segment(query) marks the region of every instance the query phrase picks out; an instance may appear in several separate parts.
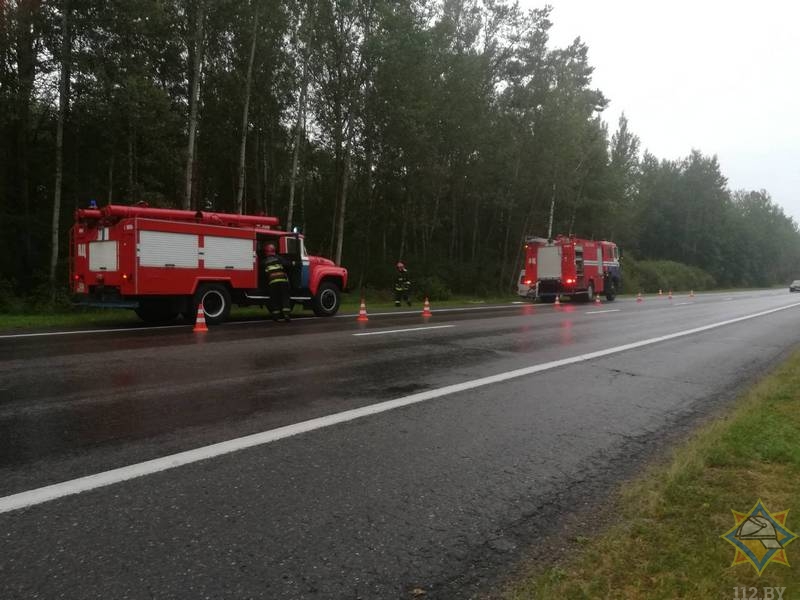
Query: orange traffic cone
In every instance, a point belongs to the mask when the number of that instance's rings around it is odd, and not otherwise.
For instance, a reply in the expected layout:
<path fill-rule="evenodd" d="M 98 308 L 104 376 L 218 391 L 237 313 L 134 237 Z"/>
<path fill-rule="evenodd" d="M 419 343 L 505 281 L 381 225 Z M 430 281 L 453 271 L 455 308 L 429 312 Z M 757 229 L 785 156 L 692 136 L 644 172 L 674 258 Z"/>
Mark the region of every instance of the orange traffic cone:
<path fill-rule="evenodd" d="M 597 305 L 601 305 L 601 301 L 599 295 L 595 295 L 594 300 L 594 304 Z"/>
<path fill-rule="evenodd" d="M 637 303 L 641 303 L 643 301 L 641 292 L 640 291 L 637 295 L 637 300 L 636 298 Z"/>
<path fill-rule="evenodd" d="M 663 296 L 662 290 L 660 289 L 659 288 L 658 294 L 659 296 Z"/>
<path fill-rule="evenodd" d="M 691 290 L 689 296 L 690 298 L 694 298 L 695 296 L 694 292 L 692 291 L 694 290 Z"/>
<path fill-rule="evenodd" d="M 361 300 L 359 312 L 357 319 L 360 322 L 365 322 L 369 320 L 367 315 L 365 301 L 363 297 Z"/>
<path fill-rule="evenodd" d="M 205 315 L 203 306 L 202 302 L 198 305 L 195 325 L 193 329 L 193 333 L 203 333 L 208 332 L 208 330 L 205 319 Z"/>
<path fill-rule="evenodd" d="M 673 299 L 672 291 L 670 290 L 669 289 L 668 299 L 671 300 Z"/>
<path fill-rule="evenodd" d="M 432 314 L 429 301 L 427 297 L 426 296 L 424 303 L 422 314 L 423 317 L 428 317 L 432 316 Z"/>
<path fill-rule="evenodd" d="M 559 295 L 556 295 L 554 303 L 555 306 L 560 306 L 560 299 Z"/>

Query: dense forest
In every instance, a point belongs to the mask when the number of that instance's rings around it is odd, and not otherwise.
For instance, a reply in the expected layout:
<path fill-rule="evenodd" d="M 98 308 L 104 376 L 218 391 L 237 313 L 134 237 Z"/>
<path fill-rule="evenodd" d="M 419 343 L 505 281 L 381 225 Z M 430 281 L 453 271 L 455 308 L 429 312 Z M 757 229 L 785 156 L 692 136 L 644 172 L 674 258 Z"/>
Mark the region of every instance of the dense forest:
<path fill-rule="evenodd" d="M 24 296 L 65 289 L 71 212 L 89 201 L 268 214 L 305 232 L 309 248 L 351 269 L 352 288 L 389 286 L 396 260 L 405 260 L 419 283 L 429 288 L 482 294 L 513 289 L 525 235 L 546 235 L 553 206 L 553 232 L 616 240 L 631 263 L 672 260 L 702 270 L 713 286 L 768 285 L 793 279 L 800 256 L 799 226 L 764 191 L 730 190 L 716 157 L 695 149 L 680 159 L 659 158 L 645 151 L 624 117 L 609 125 L 602 117 L 610 99 L 593 86 L 587 46 L 579 39 L 561 49 L 549 41 L 551 9 L 525 10 L 505 0 L 9 0 L 0 2 L 0 293 Z"/>

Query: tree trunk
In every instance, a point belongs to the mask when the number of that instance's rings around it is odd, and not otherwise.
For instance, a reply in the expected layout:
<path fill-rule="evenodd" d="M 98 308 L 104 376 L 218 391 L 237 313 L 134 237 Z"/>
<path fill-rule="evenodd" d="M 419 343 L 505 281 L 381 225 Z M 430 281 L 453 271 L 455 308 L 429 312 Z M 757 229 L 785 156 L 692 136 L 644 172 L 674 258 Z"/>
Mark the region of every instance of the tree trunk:
<path fill-rule="evenodd" d="M 302 86 L 298 107 L 298 111 L 295 129 L 295 134 L 290 181 L 289 201 L 287 217 L 287 229 L 291 230 L 293 222 L 293 214 L 295 191 L 299 157 L 302 138 L 302 125 L 304 118 L 308 81 L 307 60 L 304 58 Z"/>
<path fill-rule="evenodd" d="M 471 259 L 474 263 L 477 255 L 479 221 L 480 201 L 480 197 L 477 192 L 474 206 L 473 221 L 473 227 L 471 249 Z M 488 237 L 486 230 L 484 228 L 483 234 Z"/>
<path fill-rule="evenodd" d="M 241 139 L 239 160 L 238 183 L 236 197 L 236 212 L 241 215 L 243 211 L 243 201 L 245 181 L 246 161 L 246 144 L 249 120 L 249 107 L 252 82 L 252 74 L 256 45 L 259 14 L 257 7 L 254 16 L 251 44 L 246 79 L 244 105 L 243 110 Z"/>
<path fill-rule="evenodd" d="M 270 142 L 270 136 L 262 134 L 262 142 L 263 146 L 262 151 L 262 169 L 263 195 L 262 199 L 263 207 L 263 211 L 265 215 L 270 215 L 269 196 L 269 170 L 268 166 Z"/>
<path fill-rule="evenodd" d="M 197 125 L 197 118 L 200 88 L 200 78 L 201 74 L 204 42 L 203 37 L 204 5 L 202 0 L 198 1 L 193 46 L 193 59 L 190 98 L 190 112 L 189 116 L 185 190 L 183 205 L 183 210 L 190 210 L 192 202 L 193 170 L 195 155 L 195 141 Z"/>
<path fill-rule="evenodd" d="M 352 134 L 349 132 L 345 153 L 342 177 L 341 199 L 339 205 L 339 213 L 337 222 L 335 264 L 341 265 L 342 252 L 343 246 L 344 229 L 349 179 L 351 164 L 351 150 Z"/>
<path fill-rule="evenodd" d="M 109 162 L 108 173 L 108 185 L 107 204 L 111 204 L 113 199 L 114 165 L 114 155 L 112 151 Z"/>
<path fill-rule="evenodd" d="M 35 61 L 33 19 L 33 13 L 39 8 L 32 2 L 19 2 L 17 12 L 17 24 L 16 55 L 18 84 L 16 102 L 16 155 L 15 192 L 21 203 L 23 219 L 22 223 L 27 224 L 31 222 L 29 149 L 30 145 L 29 131 L 31 110 L 30 104 L 35 78 Z M 25 226 L 18 229 L 22 244 L 22 256 L 19 262 L 19 274 L 23 280 L 29 280 L 33 267 L 32 262 L 33 247 L 30 227 Z"/>
<path fill-rule="evenodd" d="M 365 141 L 366 145 L 365 152 L 366 183 L 367 197 L 367 212 L 364 244 L 365 248 L 359 281 L 358 288 L 363 291 L 364 282 L 367 270 L 369 266 L 371 251 L 371 236 L 373 205 L 373 185 L 372 162 L 373 158 L 372 139 L 372 135 L 367 135 Z M 371 128 L 367 128 L 366 131 L 371 133 Z"/>
<path fill-rule="evenodd" d="M 134 155 L 135 151 L 134 144 L 135 146 L 134 139 L 135 135 L 132 123 L 129 126 L 128 149 L 128 195 L 130 200 L 135 200 L 134 167 Z"/>
<path fill-rule="evenodd" d="M 51 255 L 49 276 L 51 291 L 51 300 L 55 300 L 55 279 L 59 253 L 59 237 L 63 170 L 63 142 L 64 124 L 68 110 L 69 98 L 69 86 L 71 50 L 71 41 L 69 27 L 69 20 L 70 4 L 69 0 L 63 0 L 62 7 L 62 44 L 61 77 L 59 88 L 59 105 L 56 140 L 56 165 L 54 191 L 54 204 L 52 217 L 51 238 Z"/>

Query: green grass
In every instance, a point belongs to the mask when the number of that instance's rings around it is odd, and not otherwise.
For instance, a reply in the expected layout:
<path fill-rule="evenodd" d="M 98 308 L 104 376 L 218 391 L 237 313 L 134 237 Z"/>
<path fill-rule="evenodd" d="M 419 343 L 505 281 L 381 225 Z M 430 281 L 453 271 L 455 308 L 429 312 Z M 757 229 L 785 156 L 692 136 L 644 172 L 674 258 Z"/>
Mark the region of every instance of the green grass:
<path fill-rule="evenodd" d="M 796 354 L 774 373 L 741 397 L 733 413 L 699 429 L 685 445 L 675 451 L 667 464 L 651 467 L 641 478 L 624 486 L 613 499 L 614 522 L 603 532 L 577 547 L 571 557 L 543 569 L 531 565 L 528 576 L 511 583 L 504 594 L 508 600 L 566 598 L 646 600 L 733 598 L 733 587 L 785 587 L 784 598 L 800 598 L 800 541 L 787 546 L 786 553 L 791 567 L 770 563 L 759 578 L 750 564 L 731 565 L 736 550 L 726 541 L 719 538 L 734 525 L 731 509 L 747 513 L 760 497 L 771 512 L 791 509 L 785 525 L 800 535 L 800 353 Z"/>

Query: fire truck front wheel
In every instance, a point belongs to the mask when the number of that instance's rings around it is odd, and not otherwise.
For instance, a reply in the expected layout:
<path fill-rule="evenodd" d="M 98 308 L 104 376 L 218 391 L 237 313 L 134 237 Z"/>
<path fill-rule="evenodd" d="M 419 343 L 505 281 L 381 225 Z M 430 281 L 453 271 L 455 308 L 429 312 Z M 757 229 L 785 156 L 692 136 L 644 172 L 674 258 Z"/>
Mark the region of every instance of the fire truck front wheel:
<path fill-rule="evenodd" d="M 199 287 L 194 297 L 194 305 L 198 306 L 202 303 L 205 316 L 206 322 L 210 324 L 218 324 L 226 321 L 230 313 L 231 307 L 231 296 L 226 286 L 219 284 L 205 284 Z"/>
<path fill-rule="evenodd" d="M 608 302 L 612 301 L 616 298 L 617 292 L 617 282 L 613 279 L 609 279 L 605 294 Z"/>
<path fill-rule="evenodd" d="M 337 313 L 340 305 L 340 289 L 334 282 L 326 281 L 321 283 L 312 301 L 313 310 L 316 316 L 332 316 Z"/>

